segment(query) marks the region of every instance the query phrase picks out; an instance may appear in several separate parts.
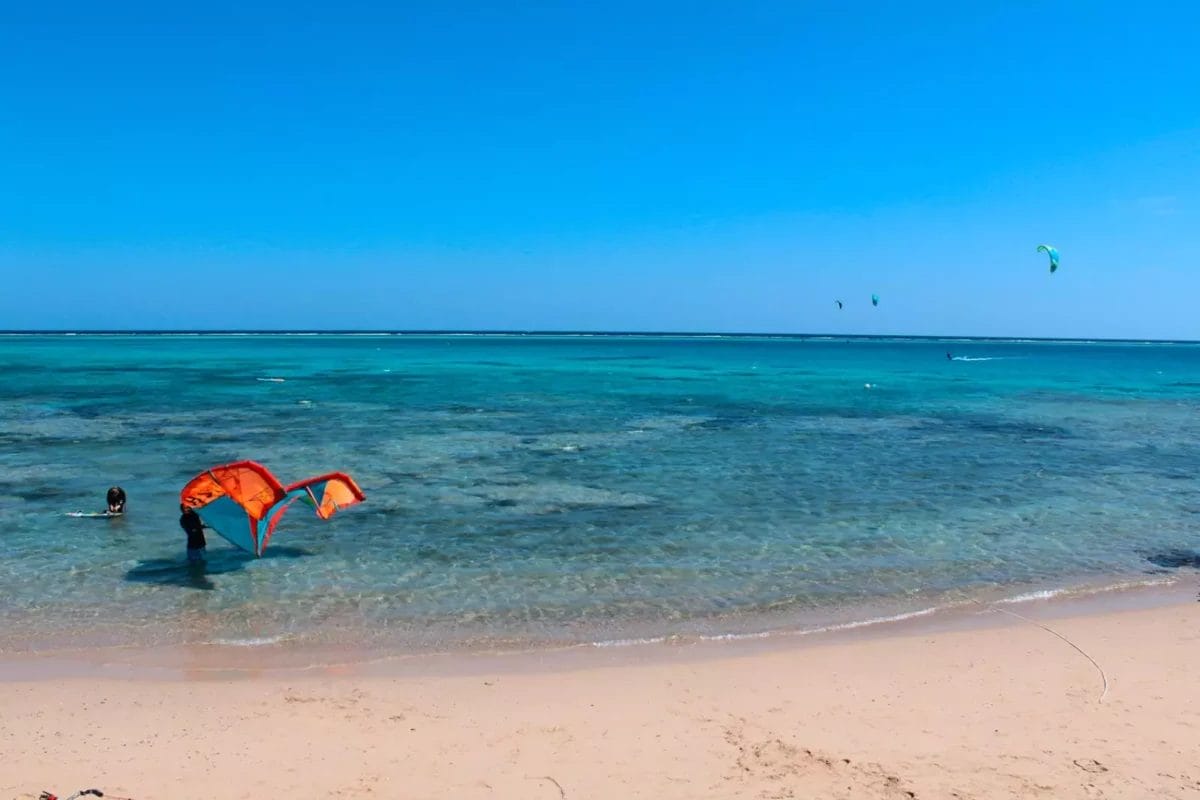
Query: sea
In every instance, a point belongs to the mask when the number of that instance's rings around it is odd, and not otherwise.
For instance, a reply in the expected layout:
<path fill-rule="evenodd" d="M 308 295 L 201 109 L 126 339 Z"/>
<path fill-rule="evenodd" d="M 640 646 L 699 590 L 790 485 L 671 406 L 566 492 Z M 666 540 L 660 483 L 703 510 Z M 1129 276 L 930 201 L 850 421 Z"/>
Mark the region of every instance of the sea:
<path fill-rule="evenodd" d="M 955 607 L 1195 579 L 1200 556 L 1200 344 L 1183 343 L 696 335 L 374 334 L 58 334 L 0 336 L 0 651 L 191 644 L 352 647 L 387 652 L 433 652 L 748 636 L 852 626 Z M 207 564 L 188 567 L 178 509 L 180 487 L 209 466 L 245 459 L 261 462 L 285 483 L 336 469 L 353 475 L 368 499 L 324 522 L 299 505 L 284 518 L 262 559 L 240 551 L 210 532 Z M 129 512 L 116 519 L 73 518 L 68 512 L 101 511 L 109 485 L 125 488 Z"/>

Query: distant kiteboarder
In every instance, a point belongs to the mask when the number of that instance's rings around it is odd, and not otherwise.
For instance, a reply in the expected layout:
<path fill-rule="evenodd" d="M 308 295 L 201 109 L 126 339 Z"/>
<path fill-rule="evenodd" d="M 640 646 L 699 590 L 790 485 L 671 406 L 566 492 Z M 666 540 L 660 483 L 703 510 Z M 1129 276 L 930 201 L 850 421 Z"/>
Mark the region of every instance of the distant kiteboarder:
<path fill-rule="evenodd" d="M 947 360 L 953 360 L 953 358 L 952 353 L 948 351 L 946 355 Z"/>
<path fill-rule="evenodd" d="M 1049 270 L 1052 275 L 1059 267 L 1059 252 L 1055 247 L 1045 244 L 1041 244 L 1037 246 L 1037 253 L 1045 253 L 1049 259 Z"/>

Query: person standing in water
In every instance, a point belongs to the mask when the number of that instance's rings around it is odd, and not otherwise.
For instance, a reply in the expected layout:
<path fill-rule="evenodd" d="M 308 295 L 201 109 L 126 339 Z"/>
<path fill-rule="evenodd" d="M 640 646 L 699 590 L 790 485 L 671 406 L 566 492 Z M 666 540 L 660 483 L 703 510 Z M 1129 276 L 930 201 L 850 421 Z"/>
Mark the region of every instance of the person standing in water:
<path fill-rule="evenodd" d="M 117 485 L 109 488 L 106 494 L 107 510 L 107 514 L 123 514 L 125 510 L 126 500 L 126 495 L 123 489 Z"/>
<path fill-rule="evenodd" d="M 206 553 L 206 541 L 203 531 L 204 526 L 201 519 L 194 509 L 181 504 L 180 508 L 182 513 L 179 522 L 181 527 L 187 535 L 187 562 L 192 563 L 204 563 Z"/>

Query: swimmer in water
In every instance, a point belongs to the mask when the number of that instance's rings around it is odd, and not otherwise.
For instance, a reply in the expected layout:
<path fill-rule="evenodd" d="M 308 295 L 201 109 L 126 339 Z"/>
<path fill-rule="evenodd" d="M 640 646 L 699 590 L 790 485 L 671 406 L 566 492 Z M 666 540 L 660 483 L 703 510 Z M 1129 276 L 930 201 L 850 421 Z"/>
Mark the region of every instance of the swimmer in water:
<path fill-rule="evenodd" d="M 118 486 L 113 486 L 108 490 L 106 495 L 107 507 L 107 513 L 115 515 L 124 513 L 126 502 L 126 495 L 123 489 Z"/>

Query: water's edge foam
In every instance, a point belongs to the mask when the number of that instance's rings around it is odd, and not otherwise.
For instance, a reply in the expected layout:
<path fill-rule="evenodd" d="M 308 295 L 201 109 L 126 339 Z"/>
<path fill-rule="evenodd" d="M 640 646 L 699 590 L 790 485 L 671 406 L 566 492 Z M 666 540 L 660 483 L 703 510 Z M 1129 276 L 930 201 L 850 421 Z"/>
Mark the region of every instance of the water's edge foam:
<path fill-rule="evenodd" d="M 779 628 L 750 632 L 699 634 L 692 637 L 669 635 L 642 638 L 606 640 L 588 643 L 589 646 L 603 648 L 667 643 L 692 638 L 698 641 L 733 641 L 806 636 L 855 630 L 902 622 L 973 607 L 984 610 L 993 605 L 1018 605 L 1050 600 L 1082 599 L 1110 593 L 1172 587 L 1180 583 L 1178 578 L 1159 578 L 1140 581 L 1125 580 L 1110 584 L 1070 586 L 1032 591 L 990 600 L 967 599 L 931 606 L 916 610 L 812 627 L 796 628 Z"/>
<path fill-rule="evenodd" d="M 727 648 L 756 644 L 785 647 L 803 641 L 817 646 L 842 633 L 884 638 L 907 635 L 938 623 L 954 621 L 953 629 L 976 629 L 996 624 L 999 606 L 1043 606 L 1048 618 L 1058 613 L 1082 616 L 1101 615 L 1136 608 L 1167 606 L 1186 601 L 1179 591 L 1185 580 L 1173 577 L 1043 589 L 990 599 L 966 599 L 909 611 L 817 626 L 723 633 L 679 634 L 566 643 L 562 642 L 429 651 L 367 650 L 348 658 L 346 648 L 324 650 L 288 636 L 223 638 L 183 645 L 118 645 L 25 652 L 0 652 L 0 682 L 41 680 L 61 677 L 135 679 L 259 678 L 290 674 L 359 674 L 386 675 L 414 665 L 437 665 L 438 670 L 462 671 L 480 663 L 495 664 L 491 659 L 534 658 L 540 667 L 554 669 L 552 656 L 584 657 L 587 652 L 627 653 L 631 657 L 655 657 L 655 653 L 688 651 L 704 657 L 719 657 L 730 652 Z"/>

